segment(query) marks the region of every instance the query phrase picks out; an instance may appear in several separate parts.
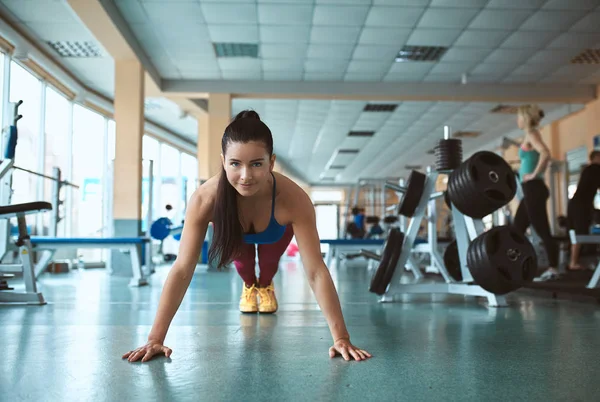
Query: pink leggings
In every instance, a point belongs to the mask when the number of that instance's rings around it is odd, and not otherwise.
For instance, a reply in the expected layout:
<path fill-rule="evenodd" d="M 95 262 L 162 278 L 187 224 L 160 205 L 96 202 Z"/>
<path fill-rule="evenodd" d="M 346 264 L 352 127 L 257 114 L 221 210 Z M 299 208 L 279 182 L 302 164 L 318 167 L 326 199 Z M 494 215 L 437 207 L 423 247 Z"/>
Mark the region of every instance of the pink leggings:
<path fill-rule="evenodd" d="M 288 225 L 281 239 L 272 244 L 258 244 L 258 256 L 260 273 L 259 286 L 264 287 L 269 286 L 278 269 L 280 258 L 287 248 L 293 236 L 293 229 L 291 225 Z M 246 284 L 246 285 L 251 286 L 256 283 L 255 264 L 255 244 L 244 244 L 241 255 L 234 261 L 234 263 L 238 273 Z"/>

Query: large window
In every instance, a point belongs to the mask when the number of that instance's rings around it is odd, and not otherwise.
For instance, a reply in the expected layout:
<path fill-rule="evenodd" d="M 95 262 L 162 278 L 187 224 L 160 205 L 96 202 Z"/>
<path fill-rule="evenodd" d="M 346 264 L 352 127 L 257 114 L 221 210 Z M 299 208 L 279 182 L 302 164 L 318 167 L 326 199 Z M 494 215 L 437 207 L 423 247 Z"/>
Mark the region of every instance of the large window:
<path fill-rule="evenodd" d="M 60 170 L 61 180 L 69 180 L 69 166 L 71 151 L 71 109 L 72 105 L 69 100 L 50 87 L 46 87 L 45 118 L 45 131 L 44 174 L 53 177 L 57 174 L 56 168 Z M 51 213 L 42 214 L 44 233 L 50 235 L 62 237 L 66 236 L 66 224 L 65 203 L 58 206 L 61 219 L 58 224 L 56 234 L 51 227 Z M 43 193 L 43 199 L 53 204 L 56 209 L 56 202 L 53 198 L 55 186 L 55 182 L 44 178 Z M 67 196 L 67 190 L 65 186 L 61 186 L 59 198 L 64 201 Z"/>
<path fill-rule="evenodd" d="M 183 201 L 182 212 L 182 216 L 185 216 L 185 212 L 187 208 L 188 202 L 191 196 L 197 187 L 197 176 L 198 171 L 197 158 L 186 153 L 181 153 L 181 173 L 184 189 L 182 203 Z"/>
<path fill-rule="evenodd" d="M 29 170 L 39 172 L 40 168 L 40 154 L 39 150 L 41 125 L 41 98 L 42 84 L 38 79 L 15 62 L 11 62 L 10 89 L 9 102 L 24 101 L 17 111 L 24 117 L 17 122 L 18 132 L 18 140 L 15 155 L 15 165 Z M 13 181 L 12 186 L 13 192 L 11 204 L 35 201 L 37 197 L 37 187 L 41 178 L 30 173 L 18 169 L 13 171 Z M 26 218 L 31 225 L 35 221 L 35 215 L 30 215 Z"/>
<path fill-rule="evenodd" d="M 182 189 L 180 177 L 180 152 L 176 149 L 164 143 L 161 146 L 160 178 L 157 180 L 160 184 L 160 192 L 159 213 L 158 217 L 162 216 L 166 216 L 174 220 L 175 225 L 182 217 L 182 211 L 183 203 L 181 202 L 183 189 Z M 165 209 L 166 205 L 171 205 L 173 209 L 169 214 Z"/>
<path fill-rule="evenodd" d="M 160 183 L 158 180 L 158 173 L 160 170 L 160 144 L 157 140 L 146 135 L 144 135 L 142 145 L 142 157 L 144 161 L 143 168 L 142 204 L 142 226 L 143 230 L 146 230 L 146 223 L 148 211 L 152 211 L 151 217 L 153 222 L 162 215 L 163 210 L 158 207 L 159 204 L 158 197 L 160 193 Z M 152 206 L 149 202 L 149 189 L 150 163 L 152 163 L 153 190 L 152 197 Z"/>
<path fill-rule="evenodd" d="M 102 237 L 104 229 L 103 224 L 103 194 L 102 185 L 105 169 L 104 150 L 106 130 L 104 117 L 82 106 L 75 105 L 73 115 L 73 170 L 72 179 L 80 188 L 73 191 L 72 213 L 74 225 L 72 235 L 76 237 Z M 80 250 L 79 254 L 86 260 L 97 261 L 101 259 L 101 253 L 96 250 Z"/>

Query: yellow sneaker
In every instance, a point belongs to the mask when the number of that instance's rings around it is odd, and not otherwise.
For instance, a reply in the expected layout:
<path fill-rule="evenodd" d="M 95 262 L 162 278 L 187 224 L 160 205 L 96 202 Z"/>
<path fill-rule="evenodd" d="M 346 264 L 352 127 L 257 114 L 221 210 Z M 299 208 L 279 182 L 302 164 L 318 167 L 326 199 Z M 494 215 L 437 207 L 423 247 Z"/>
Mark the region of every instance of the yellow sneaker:
<path fill-rule="evenodd" d="M 244 282 L 242 294 L 240 300 L 239 308 L 242 313 L 254 313 L 258 312 L 257 299 L 257 289 L 255 285 L 248 287 Z"/>
<path fill-rule="evenodd" d="M 260 313 L 274 313 L 278 310 L 278 305 L 276 297 L 273 282 L 268 287 L 264 288 L 260 287 L 257 288 L 258 293 L 259 303 L 258 309 Z"/>

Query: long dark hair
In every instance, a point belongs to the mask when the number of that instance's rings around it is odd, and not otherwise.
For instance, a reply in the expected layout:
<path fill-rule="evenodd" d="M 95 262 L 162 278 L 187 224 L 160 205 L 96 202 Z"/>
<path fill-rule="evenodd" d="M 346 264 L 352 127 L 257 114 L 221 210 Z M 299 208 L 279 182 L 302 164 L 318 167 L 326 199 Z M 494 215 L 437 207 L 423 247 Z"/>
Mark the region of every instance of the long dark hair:
<path fill-rule="evenodd" d="M 209 260 L 217 263 L 217 269 L 225 266 L 238 256 L 243 244 L 243 229 L 239 219 L 237 205 L 237 192 L 228 180 L 224 168 L 222 167 L 217 190 L 213 213 L 214 232 L 209 252 Z M 251 141 L 263 142 L 271 158 L 273 152 L 273 141 L 270 129 L 260 119 L 259 114 L 252 110 L 244 110 L 237 115 L 225 130 L 221 144 L 224 157 L 229 144 L 233 142 L 247 143 Z"/>

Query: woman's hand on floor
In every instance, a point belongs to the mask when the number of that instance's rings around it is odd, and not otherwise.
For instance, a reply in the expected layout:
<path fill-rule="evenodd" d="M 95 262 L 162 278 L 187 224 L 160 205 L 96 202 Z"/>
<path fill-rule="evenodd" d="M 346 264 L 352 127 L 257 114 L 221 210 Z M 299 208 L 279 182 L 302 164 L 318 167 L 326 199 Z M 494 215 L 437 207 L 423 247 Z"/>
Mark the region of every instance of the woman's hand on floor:
<path fill-rule="evenodd" d="M 129 362 L 135 362 L 141 358 L 143 362 L 149 361 L 152 357 L 158 354 L 163 354 L 167 357 L 170 357 L 172 350 L 161 343 L 156 341 L 148 341 L 147 344 L 132 351 L 125 353 L 122 357 L 123 359 L 127 358 Z"/>
<path fill-rule="evenodd" d="M 361 349 L 354 346 L 348 339 L 343 338 L 336 341 L 333 346 L 329 350 L 329 356 L 332 358 L 337 355 L 341 355 L 346 361 L 350 361 L 353 358 L 358 361 L 365 360 L 373 356 L 366 351 Z"/>

